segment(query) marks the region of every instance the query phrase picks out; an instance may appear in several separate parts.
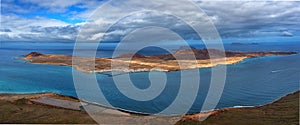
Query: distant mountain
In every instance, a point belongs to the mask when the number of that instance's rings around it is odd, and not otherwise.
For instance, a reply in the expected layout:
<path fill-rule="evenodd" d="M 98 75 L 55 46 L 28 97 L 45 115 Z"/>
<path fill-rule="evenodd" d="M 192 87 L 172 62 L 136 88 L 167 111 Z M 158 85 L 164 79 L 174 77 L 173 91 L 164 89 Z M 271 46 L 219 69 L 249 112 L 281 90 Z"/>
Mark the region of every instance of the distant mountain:
<path fill-rule="evenodd" d="M 259 43 L 254 43 L 256 42 L 250 43 L 244 43 L 238 42 L 234 42 L 230 44 L 233 45 L 238 45 L 236 46 L 243 45 L 259 45 Z"/>

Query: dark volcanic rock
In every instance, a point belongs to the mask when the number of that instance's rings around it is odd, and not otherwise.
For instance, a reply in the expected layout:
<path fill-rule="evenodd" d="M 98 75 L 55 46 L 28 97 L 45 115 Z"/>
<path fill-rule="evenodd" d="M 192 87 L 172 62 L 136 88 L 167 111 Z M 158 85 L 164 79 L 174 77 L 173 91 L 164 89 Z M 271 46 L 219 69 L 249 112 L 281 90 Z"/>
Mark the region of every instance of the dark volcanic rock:
<path fill-rule="evenodd" d="M 26 55 L 25 54 L 25 58 L 33 57 L 37 57 L 43 55 L 42 53 L 36 52 L 32 52 L 30 53 Z"/>
<path fill-rule="evenodd" d="M 146 57 L 142 55 L 137 53 L 126 53 L 128 54 L 124 54 L 117 57 L 115 58 L 142 58 Z"/>
<path fill-rule="evenodd" d="M 161 59 L 168 60 L 175 60 L 175 57 L 180 60 L 189 60 L 197 59 L 199 60 L 204 59 L 208 59 L 212 58 L 209 56 L 212 56 L 214 58 L 218 58 L 223 57 L 225 56 L 225 52 L 220 50 L 214 49 L 203 49 L 201 50 L 193 48 L 189 48 L 181 47 L 181 48 L 172 54 L 168 54 L 156 55 L 155 56 Z"/>

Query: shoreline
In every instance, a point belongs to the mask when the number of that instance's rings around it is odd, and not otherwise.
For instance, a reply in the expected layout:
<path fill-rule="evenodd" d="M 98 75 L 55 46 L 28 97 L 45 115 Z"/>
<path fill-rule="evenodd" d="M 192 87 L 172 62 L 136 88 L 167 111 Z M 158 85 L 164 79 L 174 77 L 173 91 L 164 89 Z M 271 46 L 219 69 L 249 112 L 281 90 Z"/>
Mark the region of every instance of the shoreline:
<path fill-rule="evenodd" d="M 48 54 L 44 54 L 37 52 L 32 52 L 24 56 L 21 60 L 26 60 L 31 64 L 43 64 L 61 66 L 69 66 L 73 67 L 78 70 L 87 73 L 98 73 L 113 72 L 124 73 L 145 72 L 156 71 L 163 72 L 167 72 L 183 70 L 188 70 L 204 68 L 209 68 L 214 67 L 220 65 L 229 65 L 238 63 L 244 61 L 248 59 L 261 57 L 272 56 L 278 56 L 299 54 L 296 52 L 246 52 L 224 51 L 211 49 L 210 50 L 206 49 L 201 50 L 195 49 L 188 50 L 184 49 L 180 49 L 175 52 L 171 54 L 162 54 L 158 55 L 146 56 L 139 54 L 135 53 L 135 54 L 130 53 L 122 55 L 118 57 L 112 58 L 94 58 L 74 57 L 70 55 Z"/>
<path fill-rule="evenodd" d="M 299 100 L 297 102 L 296 100 L 298 110 L 296 110 L 298 117 L 297 118 L 299 118 L 299 102 L 300 90 L 297 90 L 297 91 L 290 93 L 287 94 L 269 103 L 264 104 L 256 106 L 246 107 L 229 107 L 225 108 L 217 109 L 211 111 L 199 113 L 192 114 L 188 114 L 182 117 L 182 119 L 178 122 L 184 122 L 188 121 L 190 123 L 202 123 L 202 119 L 205 118 L 208 118 L 208 119 L 214 121 L 213 119 L 219 119 L 220 121 L 219 117 L 227 113 L 237 111 L 237 112 L 241 112 L 243 111 L 247 113 L 246 109 L 247 111 L 256 110 L 263 108 L 270 107 L 276 104 L 279 105 L 281 105 L 276 103 L 280 103 L 285 102 L 282 100 L 286 100 L 291 101 L 286 98 L 289 98 L 293 96 L 297 96 L 295 98 Z M 206 119 L 205 119 L 204 124 L 209 123 Z M 275 108 L 275 112 L 281 108 L 279 107 L 278 106 L 276 110 Z M 298 122 L 294 122 L 299 124 L 299 119 L 298 120 Z M 218 121 L 223 124 L 225 123 L 223 122 L 222 122 Z M 290 110 L 294 110 L 296 109 L 292 109 Z M 249 120 L 248 118 L 245 119 Z M 233 123 L 235 122 L 233 121 L 232 121 Z M 231 119 L 226 119 L 229 120 Z M 284 108 L 286 108 L 285 106 Z M 259 117 L 261 117 L 260 115 Z"/>
<path fill-rule="evenodd" d="M 261 106 L 237 108 L 228 108 L 193 114 L 174 117 L 170 116 L 166 122 L 178 125 L 202 124 L 204 125 L 227 124 L 252 125 L 255 124 L 282 125 L 282 123 L 291 124 L 299 123 L 299 110 L 294 110 L 299 108 L 299 96 L 300 90 L 284 96 L 279 99 L 267 104 Z M 29 100 L 22 97 L 32 98 L 37 96 L 41 97 L 50 96 L 59 97 L 63 100 L 68 100 L 69 98 L 65 96 L 53 93 L 43 94 L 24 94 L 26 95 L 18 94 L 0 94 L 0 110 L 2 114 L 0 116 L 0 123 L 27 124 L 31 123 L 40 124 L 79 124 L 95 124 L 96 122 L 83 110 L 77 110 L 45 104 L 39 103 L 33 103 Z M 159 122 L 166 120 L 165 117 L 161 117 L 152 115 L 145 115 L 135 114 L 114 110 L 107 110 L 103 108 L 89 107 L 94 109 L 94 113 L 101 112 L 96 118 L 98 120 L 109 123 L 120 124 L 129 120 L 133 123 L 144 121 L 143 124 L 147 124 L 151 120 L 155 119 Z M 203 122 L 201 118 L 207 118 Z M 11 98 L 16 96 L 19 98 Z M 4 96 L 6 99 L 2 100 Z M 57 103 L 57 100 L 53 101 Z"/>
<path fill-rule="evenodd" d="M 115 108 L 110 107 L 95 103 L 82 100 L 78 99 L 77 97 L 65 95 L 60 94 L 52 92 L 44 92 L 40 93 L 26 93 L 22 94 L 18 93 L 0 93 L 0 100 L 5 101 L 14 102 L 18 100 L 27 99 L 33 102 L 32 100 L 46 97 L 58 99 L 67 101 L 71 101 L 81 103 L 81 104 L 84 103 L 87 105 L 93 105 L 97 106 L 111 110 L 114 110 L 129 114 L 130 115 L 143 115 L 148 116 L 148 115 L 152 116 L 150 114 L 137 112 L 131 111 L 125 109 L 121 109 Z M 258 108 L 263 106 L 270 105 L 277 102 L 283 98 L 288 97 L 286 96 L 292 95 L 298 93 L 300 93 L 300 90 L 297 90 L 297 91 L 290 93 L 287 94 L 274 100 L 274 101 L 264 104 L 252 106 L 239 106 L 225 107 L 218 109 L 214 109 L 209 111 L 205 111 L 196 113 L 186 114 L 187 116 L 200 115 L 207 115 L 207 114 L 211 115 L 216 113 L 220 111 L 226 110 L 243 109 L 254 108 Z M 72 109 L 66 108 L 58 106 L 46 104 L 41 102 L 40 103 L 36 102 L 35 103 L 42 105 L 46 105 L 51 107 L 62 108 L 68 110 L 74 110 Z M 84 111 L 83 109 L 79 111 Z"/>

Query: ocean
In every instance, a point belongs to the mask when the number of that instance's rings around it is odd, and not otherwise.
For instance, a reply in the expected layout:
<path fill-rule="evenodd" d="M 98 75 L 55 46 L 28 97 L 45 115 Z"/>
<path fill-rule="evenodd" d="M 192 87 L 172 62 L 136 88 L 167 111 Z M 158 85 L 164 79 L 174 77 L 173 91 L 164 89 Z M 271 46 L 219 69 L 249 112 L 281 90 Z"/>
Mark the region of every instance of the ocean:
<path fill-rule="evenodd" d="M 299 90 L 300 78 L 300 54 L 295 55 L 263 57 L 248 59 L 236 64 L 227 65 L 227 77 L 224 90 L 220 100 L 215 109 L 229 107 L 252 106 L 264 105 L 270 103 L 283 96 L 292 92 Z M 73 52 L 73 43 L 63 43 L 11 42 L 1 42 L 0 47 L 0 93 L 31 93 L 52 92 L 64 95 L 77 97 L 72 76 L 72 67 L 64 66 L 43 65 L 29 64 L 26 61 L 17 59 L 31 52 L 35 51 L 47 54 L 66 54 L 71 55 Z M 161 94 L 155 99 L 148 101 L 137 101 L 126 97 L 119 91 L 113 81 L 111 76 L 106 74 L 97 74 L 98 83 L 106 98 L 110 104 L 118 108 L 135 112 L 150 113 L 157 113 L 168 107 L 176 97 L 177 92 L 180 85 L 180 71 L 167 72 L 167 83 L 165 88 Z M 225 50 L 244 51 L 291 51 L 300 52 L 300 42 L 289 42 L 275 43 L 270 42 L 266 43 L 237 45 L 225 44 Z M 211 80 L 211 68 L 194 69 L 200 71 L 200 89 L 192 107 L 188 113 L 195 113 L 201 111 L 202 106 Z M 131 79 L 136 87 L 143 89 L 150 87 L 149 72 L 140 72 L 138 73 L 130 73 Z M 108 43 L 104 45 L 106 49 L 97 53 L 97 57 L 110 57 L 112 53 L 115 44 Z M 139 52 L 145 55 L 149 55 L 165 53 L 165 51 L 155 48 L 150 48 Z M 204 45 L 195 46 L 197 48 L 204 48 Z M 86 91 L 87 94 L 94 95 Z M 85 99 L 87 101 L 94 101 Z"/>

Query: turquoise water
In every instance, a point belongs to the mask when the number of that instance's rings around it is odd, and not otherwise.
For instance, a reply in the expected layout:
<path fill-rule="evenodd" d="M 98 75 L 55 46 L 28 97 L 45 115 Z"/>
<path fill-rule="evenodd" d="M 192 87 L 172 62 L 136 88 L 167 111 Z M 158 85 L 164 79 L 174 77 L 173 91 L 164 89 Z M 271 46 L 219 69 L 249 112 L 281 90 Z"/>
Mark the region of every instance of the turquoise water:
<path fill-rule="evenodd" d="M 216 108 L 220 108 L 238 106 L 254 106 L 269 103 L 289 93 L 299 90 L 300 76 L 300 54 L 295 55 L 265 57 L 249 59 L 234 65 L 228 65 L 227 70 L 227 78 L 224 91 L 220 101 Z M 29 93 L 52 92 L 77 97 L 74 87 L 72 76 L 72 67 L 63 66 L 39 65 L 29 64 L 24 61 L 15 59 L 21 56 L 33 51 L 52 54 L 72 54 L 73 43 L 40 43 L 2 42 L 0 48 L 0 93 Z M 153 100 L 144 102 L 140 101 L 136 101 L 128 98 L 118 91 L 112 79 L 109 75 L 102 74 L 98 74 L 97 77 L 101 89 L 111 104 L 119 108 L 133 111 L 149 113 L 156 113 L 167 107 L 174 99 L 180 86 L 180 71 L 166 73 L 168 81 L 165 89 L 162 94 Z M 295 42 L 291 43 L 262 43 L 258 45 L 241 45 L 239 46 L 225 45 L 226 50 L 247 51 L 293 51 L 300 52 L 300 44 Z M 200 111 L 210 83 L 210 78 L 211 68 L 199 69 L 201 81 L 200 88 L 196 101 L 190 111 L 191 113 Z M 149 74 L 145 72 L 139 73 L 130 73 L 131 79 L 138 88 L 147 88 L 150 84 L 148 77 Z M 111 56 L 111 49 L 97 52 L 97 57 L 107 57 Z M 160 50 L 152 51 L 144 50 L 142 53 L 148 55 L 165 52 Z M 113 48 L 113 45 L 107 45 L 107 48 Z M 203 46 L 195 46 L 199 48 L 203 48 Z M 88 92 L 86 94 L 92 94 Z"/>

